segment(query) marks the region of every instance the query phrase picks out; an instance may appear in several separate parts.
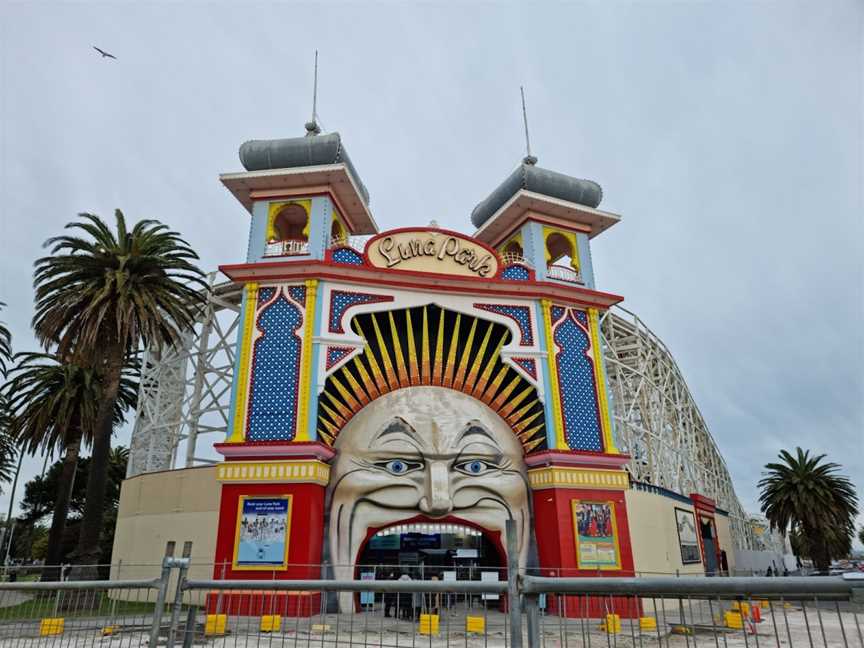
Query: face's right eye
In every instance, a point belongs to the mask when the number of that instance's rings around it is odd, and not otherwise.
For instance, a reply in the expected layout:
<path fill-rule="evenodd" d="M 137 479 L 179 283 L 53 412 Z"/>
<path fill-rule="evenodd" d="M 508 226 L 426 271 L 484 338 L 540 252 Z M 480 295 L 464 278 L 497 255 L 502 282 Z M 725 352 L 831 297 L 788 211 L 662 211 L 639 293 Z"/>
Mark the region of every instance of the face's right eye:
<path fill-rule="evenodd" d="M 394 459 L 389 461 L 377 463 L 376 466 L 384 469 L 394 475 L 403 475 L 418 469 L 422 467 L 422 463 L 420 462 L 403 459 Z"/>

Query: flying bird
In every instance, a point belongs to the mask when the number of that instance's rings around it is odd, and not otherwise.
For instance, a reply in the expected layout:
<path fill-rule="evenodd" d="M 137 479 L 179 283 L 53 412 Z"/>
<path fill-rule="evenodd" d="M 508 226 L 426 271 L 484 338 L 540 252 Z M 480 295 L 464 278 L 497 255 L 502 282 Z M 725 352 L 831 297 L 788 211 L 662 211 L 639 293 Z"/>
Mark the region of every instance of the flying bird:
<path fill-rule="evenodd" d="M 107 58 L 116 59 L 118 58 L 112 54 L 105 51 L 99 48 L 100 47 L 93 46 L 93 50 L 94 49 L 99 53 L 100 53 L 103 58 Z"/>

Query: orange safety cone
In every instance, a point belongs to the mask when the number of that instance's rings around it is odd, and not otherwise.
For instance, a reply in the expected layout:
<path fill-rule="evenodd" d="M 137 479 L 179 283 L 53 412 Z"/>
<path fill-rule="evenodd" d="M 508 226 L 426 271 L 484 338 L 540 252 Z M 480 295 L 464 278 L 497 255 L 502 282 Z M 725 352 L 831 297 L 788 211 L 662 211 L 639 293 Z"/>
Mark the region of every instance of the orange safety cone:
<path fill-rule="evenodd" d="M 762 619 L 761 618 L 761 610 L 759 604 L 753 604 L 750 609 L 753 623 L 761 623 Z"/>

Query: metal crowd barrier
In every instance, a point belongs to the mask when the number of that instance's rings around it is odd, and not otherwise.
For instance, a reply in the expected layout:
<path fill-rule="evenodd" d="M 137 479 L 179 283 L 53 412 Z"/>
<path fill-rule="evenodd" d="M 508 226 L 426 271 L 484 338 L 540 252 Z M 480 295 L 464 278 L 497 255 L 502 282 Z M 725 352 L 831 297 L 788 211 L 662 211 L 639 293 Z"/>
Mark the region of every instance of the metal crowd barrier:
<path fill-rule="evenodd" d="M 832 577 L 745 577 L 563 578 L 541 577 L 509 570 L 505 581 L 361 580 L 205 580 L 188 578 L 189 558 L 166 557 L 159 577 L 148 580 L 122 580 L 0 583 L 0 647 L 104 646 L 114 648 L 141 646 L 212 646 L 220 648 L 373 646 L 401 648 L 430 646 L 546 648 L 654 647 L 664 648 L 843 647 L 864 648 L 864 581 Z"/>

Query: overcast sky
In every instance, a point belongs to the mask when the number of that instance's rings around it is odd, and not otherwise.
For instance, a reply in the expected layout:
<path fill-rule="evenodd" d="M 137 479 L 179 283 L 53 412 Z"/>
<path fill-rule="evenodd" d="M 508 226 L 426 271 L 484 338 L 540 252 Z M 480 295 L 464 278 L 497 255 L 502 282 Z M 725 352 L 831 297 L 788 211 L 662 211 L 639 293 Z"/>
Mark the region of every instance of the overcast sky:
<path fill-rule="evenodd" d="M 512 170 L 524 154 L 518 86 L 526 86 L 533 148 L 543 167 L 598 181 L 605 188 L 602 208 L 622 215 L 622 222 L 593 241 L 597 288 L 617 293 L 671 349 L 731 471 L 737 491 L 746 508 L 755 512 L 759 470 L 782 449 L 802 445 L 841 463 L 860 491 L 864 485 L 864 230 L 862 193 L 864 5 L 851 1 L 783 2 L 606 2 L 524 6 L 505 4 L 280 4 L 272 3 L 156 5 L 0 3 L 0 236 L 0 299 L 18 351 L 32 349 L 32 264 L 45 241 L 82 210 L 109 216 L 120 206 L 130 219 L 157 218 L 179 230 L 200 253 L 204 269 L 243 260 L 249 215 L 218 182 L 218 173 L 242 170 L 236 150 L 246 139 L 300 136 L 311 109 L 312 51 L 320 50 L 319 114 L 326 129 L 339 131 L 371 195 L 373 212 L 381 228 L 437 223 L 470 234 L 469 211 Z M 26 462 L 26 478 L 42 469 L 38 458 Z M 114 53 L 118 60 L 100 59 L 92 44 Z"/>

